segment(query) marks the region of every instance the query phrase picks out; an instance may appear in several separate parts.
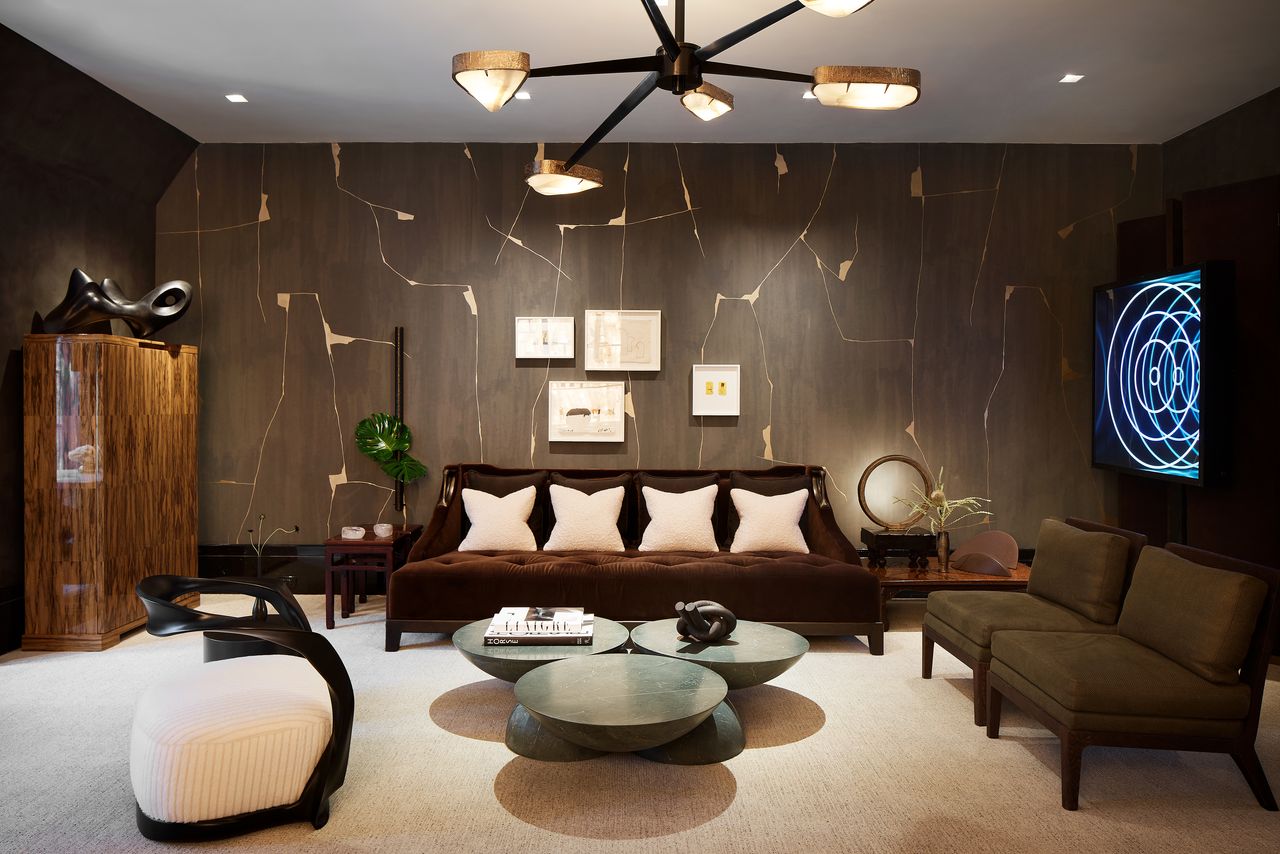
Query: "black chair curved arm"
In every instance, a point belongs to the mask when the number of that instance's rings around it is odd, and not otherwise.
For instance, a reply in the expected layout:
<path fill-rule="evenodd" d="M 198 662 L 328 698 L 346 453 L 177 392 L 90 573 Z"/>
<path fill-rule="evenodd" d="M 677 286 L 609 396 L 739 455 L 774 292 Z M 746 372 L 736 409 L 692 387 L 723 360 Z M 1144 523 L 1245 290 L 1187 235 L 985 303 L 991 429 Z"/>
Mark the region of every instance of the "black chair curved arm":
<path fill-rule="evenodd" d="M 304 631 L 311 631 L 304 611 L 282 579 L 232 578 L 202 578 L 172 575 L 154 575 L 142 579 L 135 589 L 148 614 L 147 631 L 156 636 L 169 636 L 192 631 L 221 631 L 240 626 L 263 625 L 252 617 L 211 614 L 178 604 L 173 600 L 190 593 L 238 593 L 263 599 L 271 604 L 289 626 Z"/>
<path fill-rule="evenodd" d="M 238 815 L 189 823 L 165 822 L 148 817 L 137 807 L 137 825 L 144 838 L 160 841 L 195 841 L 225 838 L 292 821 L 310 821 L 317 830 L 328 822 L 330 796 L 343 785 L 348 764 L 354 715 L 354 694 L 350 678 L 340 656 L 324 636 L 311 631 L 301 608 L 282 580 L 203 579 L 173 576 L 152 576 L 141 581 L 136 589 L 148 612 L 148 632 L 162 636 L 211 629 L 276 644 L 305 658 L 327 684 L 332 708 L 332 730 L 330 740 L 298 799 L 294 803 Z M 168 599 L 195 591 L 224 593 L 239 592 L 268 599 L 288 621 L 302 623 L 295 628 L 266 627 L 249 617 L 225 618 L 176 605 Z"/>

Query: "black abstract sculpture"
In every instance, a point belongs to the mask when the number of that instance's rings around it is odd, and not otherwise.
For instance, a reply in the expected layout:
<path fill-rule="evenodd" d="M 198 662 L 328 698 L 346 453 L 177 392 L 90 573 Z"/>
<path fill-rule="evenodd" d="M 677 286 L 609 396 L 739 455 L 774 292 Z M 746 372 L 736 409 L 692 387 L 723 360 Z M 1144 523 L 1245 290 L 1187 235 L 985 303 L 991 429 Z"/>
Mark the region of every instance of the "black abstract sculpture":
<path fill-rule="evenodd" d="M 130 301 L 110 278 L 95 282 L 79 268 L 75 268 L 71 275 L 66 295 L 60 304 L 42 318 L 35 314 L 32 330 L 38 333 L 72 333 L 85 330 L 95 324 L 116 319 L 124 321 L 138 338 L 146 338 L 181 317 L 190 306 L 192 290 L 189 282 L 178 280 L 169 281 L 137 300 Z"/>
<path fill-rule="evenodd" d="M 737 618 L 724 606 L 709 600 L 700 600 L 688 603 L 679 602 L 674 606 L 678 617 L 676 629 L 680 637 L 706 643 L 726 640 L 737 626 Z"/>

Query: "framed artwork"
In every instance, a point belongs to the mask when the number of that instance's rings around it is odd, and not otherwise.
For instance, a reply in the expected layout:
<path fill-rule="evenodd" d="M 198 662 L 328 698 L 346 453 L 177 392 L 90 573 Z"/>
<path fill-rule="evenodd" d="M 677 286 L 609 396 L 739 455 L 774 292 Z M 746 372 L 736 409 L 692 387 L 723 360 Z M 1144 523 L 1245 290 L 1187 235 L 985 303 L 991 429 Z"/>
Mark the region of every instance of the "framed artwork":
<path fill-rule="evenodd" d="M 692 414 L 696 416 L 738 416 L 740 412 L 740 386 L 741 376 L 740 364 L 721 365 L 694 365 L 692 371 Z"/>
<path fill-rule="evenodd" d="M 548 384 L 548 441 L 553 442 L 623 442 L 625 429 L 624 394 L 624 382 L 553 381 Z"/>
<path fill-rule="evenodd" d="M 575 326 L 573 316 L 566 317 L 515 317 L 516 359 L 566 359 L 574 357 Z"/>
<path fill-rule="evenodd" d="M 585 310 L 585 370 L 656 371 L 661 370 L 661 312 L 657 310 Z"/>

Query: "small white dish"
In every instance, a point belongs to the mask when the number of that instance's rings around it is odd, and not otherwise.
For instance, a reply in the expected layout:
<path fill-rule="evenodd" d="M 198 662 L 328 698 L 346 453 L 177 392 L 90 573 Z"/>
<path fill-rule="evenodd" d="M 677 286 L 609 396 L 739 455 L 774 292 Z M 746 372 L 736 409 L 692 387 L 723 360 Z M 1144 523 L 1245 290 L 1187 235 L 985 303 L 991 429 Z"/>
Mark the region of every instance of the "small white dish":
<path fill-rule="evenodd" d="M 366 529 L 359 526 L 346 526 L 341 529 L 341 539 L 354 540 L 363 539 L 366 533 Z"/>

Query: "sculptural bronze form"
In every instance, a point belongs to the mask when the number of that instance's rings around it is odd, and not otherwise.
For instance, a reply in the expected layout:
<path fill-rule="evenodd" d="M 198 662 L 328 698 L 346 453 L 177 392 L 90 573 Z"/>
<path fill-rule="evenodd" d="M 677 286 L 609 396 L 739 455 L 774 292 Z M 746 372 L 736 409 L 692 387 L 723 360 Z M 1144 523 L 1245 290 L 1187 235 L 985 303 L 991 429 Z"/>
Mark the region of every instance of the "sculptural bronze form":
<path fill-rule="evenodd" d="M 737 626 L 737 618 L 724 606 L 709 600 L 699 600 L 691 603 L 678 602 L 675 607 L 678 617 L 676 628 L 680 637 L 706 643 L 726 640 Z"/>
<path fill-rule="evenodd" d="M 71 275 L 66 295 L 60 304 L 42 318 L 37 312 L 33 322 L 33 331 L 54 334 L 84 331 L 95 324 L 116 319 L 124 321 L 138 338 L 146 338 L 181 317 L 190 306 L 192 289 L 188 281 L 174 280 L 163 284 L 137 300 L 130 300 L 111 279 L 105 278 L 98 284 L 79 268 L 75 268 Z"/>

